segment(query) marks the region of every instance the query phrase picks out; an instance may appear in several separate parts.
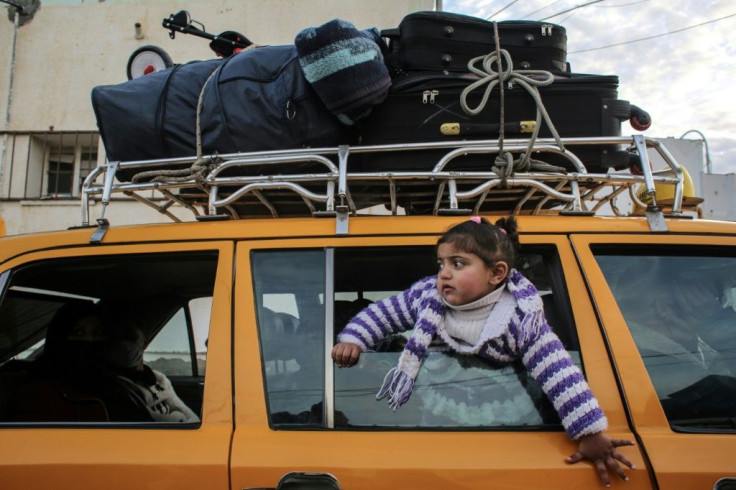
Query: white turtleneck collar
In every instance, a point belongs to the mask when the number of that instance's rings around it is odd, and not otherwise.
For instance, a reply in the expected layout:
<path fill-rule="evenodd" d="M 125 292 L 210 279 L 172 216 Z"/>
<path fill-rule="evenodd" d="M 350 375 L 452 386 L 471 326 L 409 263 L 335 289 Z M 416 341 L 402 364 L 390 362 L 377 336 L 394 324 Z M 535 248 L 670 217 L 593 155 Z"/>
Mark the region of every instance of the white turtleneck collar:
<path fill-rule="evenodd" d="M 451 337 L 472 346 L 476 344 L 479 340 L 485 324 L 493 308 L 502 296 L 506 288 L 505 284 L 477 300 L 467 304 L 454 306 L 444 303 L 447 307 L 445 314 L 443 327 L 446 333 Z"/>
<path fill-rule="evenodd" d="M 466 304 L 454 306 L 447 303 L 443 297 L 442 300 L 447 307 L 457 311 L 466 311 L 475 309 L 480 307 L 492 305 L 498 301 L 505 289 L 505 283 L 499 287 L 477 300 Z"/>

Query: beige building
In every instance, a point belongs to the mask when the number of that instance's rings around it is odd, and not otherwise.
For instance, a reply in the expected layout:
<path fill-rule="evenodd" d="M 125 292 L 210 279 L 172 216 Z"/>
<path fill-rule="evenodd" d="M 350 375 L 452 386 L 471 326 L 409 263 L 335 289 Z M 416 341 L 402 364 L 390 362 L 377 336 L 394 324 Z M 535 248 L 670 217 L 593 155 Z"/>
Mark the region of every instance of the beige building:
<path fill-rule="evenodd" d="M 173 13 L 184 9 L 209 32 L 216 34 L 228 30 L 239 31 L 258 44 L 290 44 L 302 28 L 319 25 L 334 18 L 348 19 L 359 28 L 396 26 L 403 16 L 412 11 L 434 9 L 435 0 L 396 0 L 386 1 L 344 0 L 195 0 L 187 1 L 93 0 L 7 0 L 25 8 L 25 15 L 15 16 L 17 9 L 3 0 L 0 6 L 0 85 L 0 215 L 4 218 L 8 234 L 60 229 L 81 224 L 79 189 L 86 175 L 105 158 L 90 100 L 91 89 L 96 85 L 117 84 L 127 80 L 126 68 L 131 53 L 142 46 L 153 45 L 165 50 L 175 63 L 214 58 L 207 39 L 181 33 L 172 40 L 161 21 Z M 110 206 L 106 214 L 115 224 L 135 222 L 146 212 L 146 221 L 169 220 L 154 210 L 136 203 L 123 201 Z"/>

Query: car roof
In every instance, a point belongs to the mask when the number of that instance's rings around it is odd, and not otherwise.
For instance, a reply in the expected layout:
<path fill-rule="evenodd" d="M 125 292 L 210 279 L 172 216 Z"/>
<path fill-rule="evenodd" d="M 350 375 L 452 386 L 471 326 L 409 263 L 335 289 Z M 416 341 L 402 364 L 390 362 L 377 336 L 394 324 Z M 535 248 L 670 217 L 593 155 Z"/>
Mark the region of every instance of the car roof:
<path fill-rule="evenodd" d="M 227 240 L 257 240 L 300 239 L 336 236 L 335 218 L 284 218 L 280 219 L 231 220 L 216 222 L 167 223 L 138 225 L 110 226 L 100 245 Z M 604 234 L 653 234 L 646 219 L 642 217 L 599 217 L 549 215 L 545 216 L 517 216 L 520 234 L 564 234 L 581 233 Z M 358 216 L 350 217 L 347 236 L 377 236 L 438 235 L 454 224 L 466 218 L 455 216 Z M 28 252 L 89 245 L 95 226 L 54 232 L 11 236 L 0 238 L 0 263 Z M 694 219 L 665 219 L 669 234 L 736 234 L 736 223 Z M 491 222 L 502 216 L 485 215 Z"/>

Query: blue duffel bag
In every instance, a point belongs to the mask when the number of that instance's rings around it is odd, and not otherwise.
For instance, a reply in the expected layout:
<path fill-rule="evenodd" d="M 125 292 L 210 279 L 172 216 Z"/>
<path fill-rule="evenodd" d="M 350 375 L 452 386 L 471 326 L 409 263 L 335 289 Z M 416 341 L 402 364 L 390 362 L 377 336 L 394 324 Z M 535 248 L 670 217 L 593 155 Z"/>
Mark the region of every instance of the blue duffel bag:
<path fill-rule="evenodd" d="M 215 73 L 203 90 L 201 117 L 202 144 L 204 153 L 226 153 L 311 147 L 330 146 L 349 141 L 348 129 L 327 109 L 304 76 L 297 55 L 296 48 L 292 45 L 260 47 L 239 53 L 229 58 Z"/>
<path fill-rule="evenodd" d="M 350 142 L 350 129 L 328 110 L 303 75 L 294 45 L 260 47 L 236 54 L 228 58 L 188 63 L 115 85 L 94 87 L 91 99 L 109 161 L 134 161 L 196 156 L 197 107 L 201 92 L 200 130 L 204 155 L 335 145 Z M 147 172 L 148 168 L 118 169 L 117 179 L 129 182 L 136 174 Z M 157 170 L 167 168 L 156 165 Z M 170 169 L 182 169 L 180 165 Z"/>
<path fill-rule="evenodd" d="M 196 133 L 196 109 L 200 92 L 206 80 L 226 60 L 220 59 L 195 61 L 136 78 L 120 84 L 94 87 L 91 94 L 93 107 L 108 159 L 112 161 L 133 161 L 188 156 L 195 154 Z M 130 180 L 130 174 L 120 171 L 117 177 L 121 180 Z"/>

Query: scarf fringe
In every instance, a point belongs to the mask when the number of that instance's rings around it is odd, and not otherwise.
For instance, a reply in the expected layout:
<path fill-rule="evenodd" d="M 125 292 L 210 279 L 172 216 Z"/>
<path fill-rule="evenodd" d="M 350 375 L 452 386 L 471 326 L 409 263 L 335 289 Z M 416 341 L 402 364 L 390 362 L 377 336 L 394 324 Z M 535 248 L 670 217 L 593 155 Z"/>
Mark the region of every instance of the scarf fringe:
<path fill-rule="evenodd" d="M 545 323 L 544 317 L 542 311 L 536 311 L 526 315 L 523 319 L 520 326 L 521 335 L 521 339 L 524 344 L 539 336 L 541 330 Z"/>
<path fill-rule="evenodd" d="M 380 400 L 388 396 L 388 401 L 389 405 L 394 411 L 402 405 L 407 402 L 411 395 L 414 384 L 414 379 L 403 371 L 399 371 L 397 367 L 393 367 L 386 375 L 382 386 L 376 396 L 376 400 Z"/>

